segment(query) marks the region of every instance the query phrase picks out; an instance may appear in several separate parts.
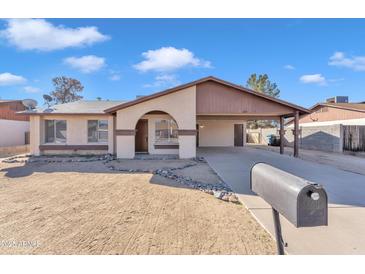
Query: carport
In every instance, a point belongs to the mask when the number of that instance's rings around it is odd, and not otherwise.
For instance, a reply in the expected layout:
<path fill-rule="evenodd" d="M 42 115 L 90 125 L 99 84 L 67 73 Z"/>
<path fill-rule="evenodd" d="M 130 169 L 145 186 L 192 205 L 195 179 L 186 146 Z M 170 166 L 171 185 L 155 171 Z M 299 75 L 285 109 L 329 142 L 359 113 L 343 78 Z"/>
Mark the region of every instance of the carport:
<path fill-rule="evenodd" d="M 300 115 L 309 113 L 308 110 L 299 106 L 243 87 L 217 78 L 211 78 L 196 85 L 196 110 L 197 114 L 196 118 L 198 126 L 198 139 L 199 147 L 224 146 L 240 146 L 236 136 L 242 131 L 239 127 L 240 121 L 245 124 L 249 120 L 275 120 L 279 122 L 280 126 L 279 134 L 282 141 L 285 135 L 284 124 L 284 119 L 292 117 L 294 120 L 294 127 L 293 131 L 294 139 L 294 156 L 298 158 L 299 152 L 299 119 Z M 280 153 L 284 155 L 284 142 L 281 142 L 280 149 Z M 231 136 L 224 135 L 223 133 L 232 130 Z M 214 140 L 214 137 L 220 138 L 219 142 Z"/>

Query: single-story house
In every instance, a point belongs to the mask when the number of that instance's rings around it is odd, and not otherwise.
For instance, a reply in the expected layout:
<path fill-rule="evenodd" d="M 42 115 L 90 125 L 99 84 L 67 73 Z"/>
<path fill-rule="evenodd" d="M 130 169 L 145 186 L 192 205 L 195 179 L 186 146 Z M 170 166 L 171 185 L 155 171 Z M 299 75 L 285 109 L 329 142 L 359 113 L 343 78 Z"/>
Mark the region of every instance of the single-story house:
<path fill-rule="evenodd" d="M 348 102 L 348 96 L 338 96 L 330 98 L 325 102 L 316 104 L 308 110 L 311 112 L 300 117 L 299 122 L 299 140 L 300 148 L 327 151 L 331 152 L 356 151 L 364 151 L 365 133 L 365 103 L 354 103 Z M 285 145 L 292 146 L 294 142 L 293 135 L 285 134 Z M 290 118 L 287 122 L 287 128 L 291 130 L 294 126 L 294 121 Z M 287 129 L 287 133 L 291 131 Z"/>
<path fill-rule="evenodd" d="M 24 145 L 28 142 L 27 133 L 29 130 L 29 116 L 25 115 L 20 116 L 15 113 L 25 110 L 25 106 L 23 105 L 21 100 L 0 100 L 0 147 L 11 147 L 15 146 Z"/>
<path fill-rule="evenodd" d="M 298 121 L 300 115 L 307 114 L 308 110 L 288 102 L 262 94 L 232 83 L 211 76 L 147 96 L 140 97 L 131 101 L 80 101 L 54 106 L 50 108 L 20 112 L 30 116 L 30 152 L 35 155 L 61 153 L 109 153 L 116 154 L 118 158 L 133 158 L 136 153 L 165 154 L 177 154 L 181 158 L 192 158 L 196 156 L 196 147 L 223 146 L 243 146 L 245 141 L 245 125 L 247 120 L 268 119 L 275 119 L 280 120 L 283 127 L 284 118 L 293 117 Z"/>

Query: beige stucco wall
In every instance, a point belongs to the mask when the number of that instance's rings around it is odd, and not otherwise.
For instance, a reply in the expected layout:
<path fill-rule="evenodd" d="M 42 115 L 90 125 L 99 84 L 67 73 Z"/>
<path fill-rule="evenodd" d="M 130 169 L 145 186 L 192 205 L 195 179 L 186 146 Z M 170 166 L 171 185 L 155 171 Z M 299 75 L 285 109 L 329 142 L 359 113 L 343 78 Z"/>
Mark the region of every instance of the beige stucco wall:
<path fill-rule="evenodd" d="M 30 116 L 30 153 L 37 156 L 40 154 L 39 147 L 39 146 L 41 143 L 40 121 L 40 116 Z"/>
<path fill-rule="evenodd" d="M 16 146 L 25 144 L 25 132 L 28 132 L 29 130 L 30 125 L 29 121 L 22 121 L 10 120 L 0 119 L 0 147 Z"/>
<path fill-rule="evenodd" d="M 244 124 L 243 137 L 244 143 L 245 145 L 246 133 L 245 135 L 246 122 L 241 120 L 198 120 L 199 128 L 199 147 L 209 147 L 213 146 L 230 147 L 234 146 L 234 124 Z"/>
<path fill-rule="evenodd" d="M 196 129 L 196 87 L 194 86 L 182 90 L 147 101 L 138 104 L 121 110 L 117 111 L 117 129 L 126 130 L 134 130 L 139 119 L 148 112 L 153 111 L 164 111 L 173 117 L 177 123 L 179 129 Z M 117 136 L 117 158 L 133 158 L 135 149 L 134 144 L 134 136 Z M 195 136 L 179 136 L 179 154 L 180 158 L 192 158 L 196 156 Z"/>
<path fill-rule="evenodd" d="M 103 144 L 108 145 L 108 151 L 98 151 L 98 153 L 113 153 L 113 116 L 109 115 L 46 115 L 42 116 L 30 116 L 30 153 L 34 155 L 40 155 L 39 145 L 45 144 L 44 123 L 45 120 L 67 120 L 67 126 L 66 141 L 65 145 L 80 145 Z M 102 143 L 89 143 L 87 135 L 87 120 L 108 120 L 108 142 Z M 57 151 L 57 153 L 67 154 L 67 151 Z M 49 153 L 56 153 L 56 151 L 48 151 L 44 153 Z M 92 153 L 93 155 L 95 151 L 87 151 L 88 154 Z M 85 151 L 79 151 L 80 154 L 85 153 Z"/>

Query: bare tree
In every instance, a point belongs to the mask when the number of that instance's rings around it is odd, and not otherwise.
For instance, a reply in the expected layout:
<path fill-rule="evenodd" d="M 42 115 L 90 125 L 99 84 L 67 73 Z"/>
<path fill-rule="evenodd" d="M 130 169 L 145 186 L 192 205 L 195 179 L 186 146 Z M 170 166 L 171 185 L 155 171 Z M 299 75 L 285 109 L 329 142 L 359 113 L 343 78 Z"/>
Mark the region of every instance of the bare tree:
<path fill-rule="evenodd" d="M 48 95 L 52 98 L 51 102 L 48 97 L 47 100 L 44 96 L 45 102 L 49 105 L 52 101 L 56 104 L 61 104 L 76 101 L 84 98 L 78 94 L 82 92 L 84 88 L 79 80 L 63 76 L 60 77 L 56 77 L 52 79 L 53 84 L 55 88 L 55 90 Z"/>

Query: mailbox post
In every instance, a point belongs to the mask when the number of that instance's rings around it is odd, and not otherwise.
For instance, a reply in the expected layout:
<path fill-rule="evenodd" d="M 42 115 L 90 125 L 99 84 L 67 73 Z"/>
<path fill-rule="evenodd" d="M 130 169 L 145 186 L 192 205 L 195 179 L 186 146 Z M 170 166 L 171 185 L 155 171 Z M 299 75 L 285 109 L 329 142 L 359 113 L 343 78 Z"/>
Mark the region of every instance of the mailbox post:
<path fill-rule="evenodd" d="M 278 253 L 280 255 L 284 254 L 284 242 L 282 236 L 279 213 L 282 215 L 297 228 L 303 227 L 328 226 L 328 204 L 326 192 L 322 186 L 308 181 L 302 178 L 293 175 L 264 163 L 256 163 L 251 170 L 251 176 L 250 189 L 271 205 L 273 212 L 273 216 Z"/>

